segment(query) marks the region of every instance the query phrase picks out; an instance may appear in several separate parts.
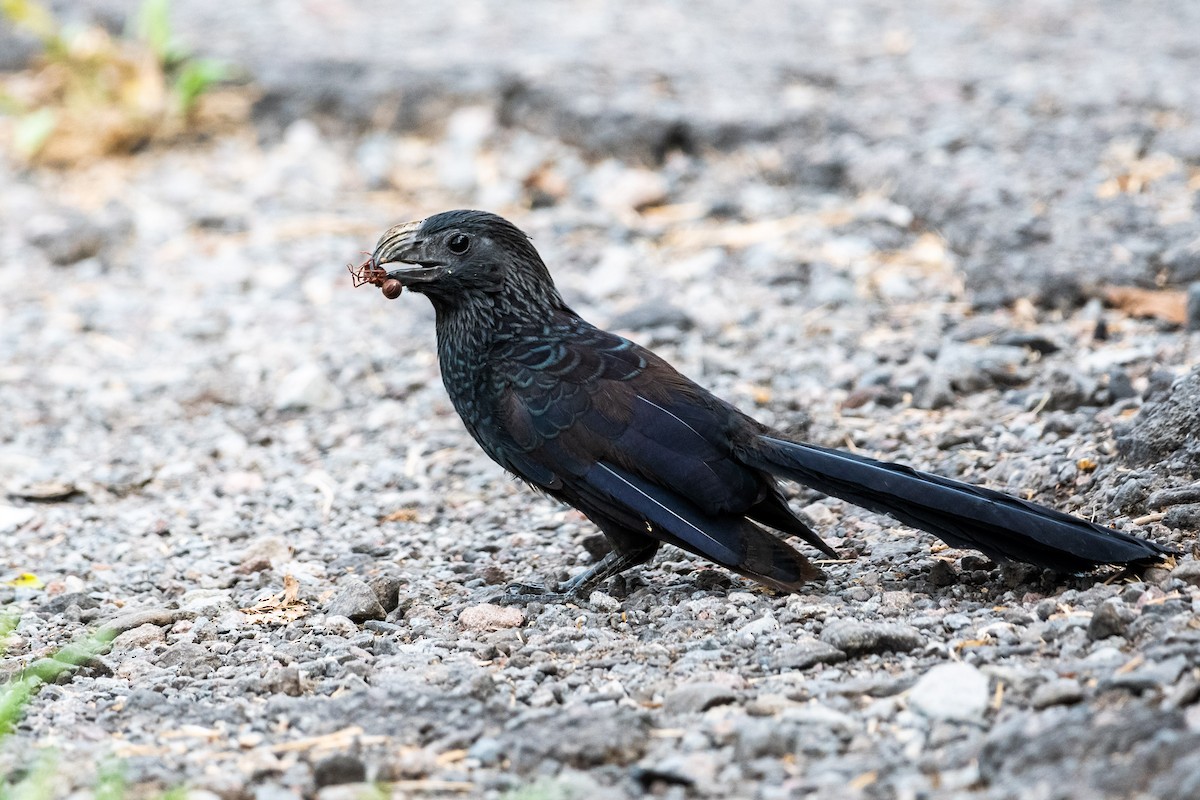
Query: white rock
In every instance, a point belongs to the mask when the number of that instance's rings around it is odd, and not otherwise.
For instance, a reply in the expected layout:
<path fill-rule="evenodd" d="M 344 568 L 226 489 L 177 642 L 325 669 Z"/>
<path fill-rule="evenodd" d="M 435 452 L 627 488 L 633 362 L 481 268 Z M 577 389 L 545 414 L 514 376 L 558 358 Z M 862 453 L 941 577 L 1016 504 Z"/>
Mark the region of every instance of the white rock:
<path fill-rule="evenodd" d="M 287 375 L 277 386 L 274 399 L 274 407 L 280 411 L 313 409 L 318 410 L 332 410 L 342 407 L 344 400 L 341 391 L 328 380 L 323 371 L 317 364 L 310 363 L 301 366 Z"/>
<path fill-rule="evenodd" d="M 465 629 L 479 631 L 487 631 L 518 627 L 525 621 L 524 614 L 519 609 L 486 603 L 464 608 L 459 617 L 459 622 Z"/>
<path fill-rule="evenodd" d="M 348 638 L 358 633 L 358 626 L 350 619 L 344 615 L 332 614 L 325 617 L 323 627 L 324 631 L 336 635 Z"/>
<path fill-rule="evenodd" d="M 762 617 L 754 620 L 744 625 L 739 629 L 739 633 L 758 636 L 771 631 L 778 630 L 780 626 L 777 620 L 772 614 L 768 612 Z"/>
<path fill-rule="evenodd" d="M 35 512 L 30 509 L 12 506 L 0 505 L 0 534 L 5 534 L 13 532 L 28 522 L 35 516 Z"/>
<path fill-rule="evenodd" d="M 990 697 L 988 678 L 975 667 L 964 663 L 948 663 L 934 666 L 921 677 L 909 692 L 908 699 L 911 708 L 925 716 L 936 720 L 976 721 L 981 719 L 988 706 Z"/>
<path fill-rule="evenodd" d="M 180 598 L 179 605 L 182 610 L 211 617 L 219 615 L 223 612 L 236 609 L 236 605 L 229 591 L 213 589 L 202 588 L 188 591 Z"/>
<path fill-rule="evenodd" d="M 615 612 L 620 610 L 621 606 L 620 602 L 611 596 L 601 591 L 597 590 L 592 592 L 589 598 L 589 603 L 595 608 L 600 611 L 609 612 Z"/>
<path fill-rule="evenodd" d="M 113 641 L 112 646 L 115 651 L 129 650 L 147 647 L 155 643 L 165 641 L 165 631 L 157 625 L 151 624 L 145 624 L 126 631 L 117 636 Z"/>
<path fill-rule="evenodd" d="M 639 168 L 616 170 L 604 176 L 609 179 L 602 183 L 598 198 L 600 205 L 615 213 L 621 214 L 636 211 L 665 202 L 668 195 L 668 187 L 666 179 L 658 172 Z"/>

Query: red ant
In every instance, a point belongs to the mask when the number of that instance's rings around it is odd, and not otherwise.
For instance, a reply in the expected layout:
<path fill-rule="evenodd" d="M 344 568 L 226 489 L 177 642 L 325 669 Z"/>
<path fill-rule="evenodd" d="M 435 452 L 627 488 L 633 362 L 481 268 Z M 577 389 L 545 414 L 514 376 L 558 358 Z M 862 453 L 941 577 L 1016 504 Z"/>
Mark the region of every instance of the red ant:
<path fill-rule="evenodd" d="M 386 298 L 393 299 L 399 296 L 402 290 L 402 285 L 397 279 L 388 279 L 386 270 L 372 264 L 371 254 L 363 251 L 368 257 L 356 270 L 352 264 L 348 264 L 347 268 L 351 275 L 354 288 L 368 284 L 380 286 Z"/>

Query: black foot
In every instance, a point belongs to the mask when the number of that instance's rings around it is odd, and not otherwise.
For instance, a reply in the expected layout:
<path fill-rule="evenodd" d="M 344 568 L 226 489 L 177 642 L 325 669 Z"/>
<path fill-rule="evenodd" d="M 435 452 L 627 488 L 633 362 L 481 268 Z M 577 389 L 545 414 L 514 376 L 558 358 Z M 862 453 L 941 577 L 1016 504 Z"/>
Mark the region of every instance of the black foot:
<path fill-rule="evenodd" d="M 514 583 L 507 586 L 504 592 L 489 602 L 500 605 L 524 605 L 531 602 L 556 603 L 564 603 L 578 600 L 576 594 L 570 591 L 556 591 L 540 585 Z"/>

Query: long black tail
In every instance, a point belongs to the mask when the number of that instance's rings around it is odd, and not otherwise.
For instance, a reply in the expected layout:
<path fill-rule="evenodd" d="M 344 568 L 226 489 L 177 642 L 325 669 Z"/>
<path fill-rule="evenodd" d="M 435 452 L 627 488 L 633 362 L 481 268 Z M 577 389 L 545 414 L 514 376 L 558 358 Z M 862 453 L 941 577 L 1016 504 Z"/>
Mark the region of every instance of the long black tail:
<path fill-rule="evenodd" d="M 876 512 L 886 513 L 909 525 L 934 534 L 952 547 L 978 550 L 997 560 L 1025 562 L 1064 572 L 1078 572 L 1100 564 L 1153 562 L 1174 550 L 1003 493 L 958 482 L 898 465 L 813 445 L 759 436 L 737 453 L 746 464 Z"/>

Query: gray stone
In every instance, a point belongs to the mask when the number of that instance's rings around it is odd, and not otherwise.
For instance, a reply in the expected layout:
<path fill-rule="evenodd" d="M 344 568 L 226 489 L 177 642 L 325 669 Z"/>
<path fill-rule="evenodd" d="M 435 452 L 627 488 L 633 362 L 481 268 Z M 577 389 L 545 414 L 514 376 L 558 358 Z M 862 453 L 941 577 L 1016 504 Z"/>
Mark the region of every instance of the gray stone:
<path fill-rule="evenodd" d="M 503 745 L 498 739 L 488 736 L 483 736 L 476 740 L 468 750 L 468 757 L 476 759 L 484 766 L 491 766 L 497 764 L 503 756 Z"/>
<path fill-rule="evenodd" d="M 956 395 L 973 393 L 990 388 L 998 383 L 1010 383 L 1020 379 L 1020 369 L 1029 356 L 1027 350 L 1022 347 L 994 345 L 980 345 L 969 343 L 946 341 L 942 345 L 928 375 L 928 380 L 915 399 L 921 408 L 939 408 L 951 403 Z"/>
<path fill-rule="evenodd" d="M 1111 675 L 1103 684 L 1107 688 L 1121 688 L 1136 692 L 1151 690 L 1164 690 L 1176 682 L 1189 663 L 1186 656 L 1180 655 L 1158 662 L 1148 662 L 1130 671 Z"/>
<path fill-rule="evenodd" d="M 360 757 L 346 753 L 338 753 L 321 759 L 313 765 L 313 780 L 317 788 L 341 784 L 351 784 L 365 782 L 367 775 L 366 767 Z"/>
<path fill-rule="evenodd" d="M 343 616 L 358 624 L 370 619 L 381 620 L 386 618 L 387 613 L 372 588 L 362 581 L 354 578 L 348 578 L 343 581 L 338 593 L 326 608 L 326 613 L 331 616 Z"/>
<path fill-rule="evenodd" d="M 698 682 L 677 687 L 666 694 L 663 703 L 663 711 L 670 714 L 686 714 L 702 712 L 716 706 L 734 703 L 737 699 L 737 693 L 725 685 L 707 682 Z"/>
<path fill-rule="evenodd" d="M 940 587 L 944 587 L 952 585 L 957 582 L 958 578 L 957 574 L 953 566 L 949 562 L 939 559 L 933 562 L 930 569 L 929 578 L 931 583 L 935 586 Z"/>
<path fill-rule="evenodd" d="M 145 648 L 151 645 L 165 640 L 165 634 L 161 627 L 151 624 L 144 624 L 140 626 L 126 631 L 117 636 L 112 643 L 112 647 L 116 651 L 140 648 Z"/>
<path fill-rule="evenodd" d="M 1187 289 L 1186 302 L 1186 328 L 1193 331 L 1200 330 L 1200 282 L 1190 283 Z"/>
<path fill-rule="evenodd" d="M 769 663 L 772 669 L 784 671 L 793 670 L 802 670 L 817 664 L 830 664 L 846 661 L 846 653 L 832 645 L 812 637 L 804 637 L 798 641 L 784 646 L 771 656 Z"/>
<path fill-rule="evenodd" d="M 1180 561 L 1175 568 L 1169 573 L 1171 578 L 1180 580 L 1187 584 L 1194 586 L 1200 586 L 1200 561 L 1194 560 Z"/>
<path fill-rule="evenodd" d="M 777 758 L 787 756 L 794 752 L 798 730 L 792 725 L 784 725 L 775 719 L 743 718 L 738 721 L 734 733 L 734 760 L 743 763 L 749 760 L 766 757 Z"/>
<path fill-rule="evenodd" d="M 74 209 L 62 208 L 54 212 L 35 216 L 25 222 L 24 229 L 27 241 L 42 250 L 48 260 L 55 265 L 69 265 L 97 255 L 106 244 L 107 238 L 105 230 L 94 222 L 92 218 Z"/>
<path fill-rule="evenodd" d="M 156 661 L 160 666 L 168 668 L 174 667 L 178 669 L 180 673 L 194 677 L 199 677 L 207 675 L 217 668 L 220 662 L 220 658 L 203 645 L 187 642 L 180 642 L 169 647 L 156 657 Z"/>
<path fill-rule="evenodd" d="M 608 325 L 613 329 L 637 331 L 661 327 L 671 327 L 681 330 L 690 330 L 694 325 L 692 318 L 684 311 L 664 301 L 643 303 L 613 317 Z"/>
<path fill-rule="evenodd" d="M 399 605 L 399 595 L 400 589 L 405 583 L 404 579 L 391 575 L 375 576 L 367 583 L 374 593 L 380 605 L 386 613 L 392 613 Z"/>
<path fill-rule="evenodd" d="M 1145 507 L 1155 510 L 1171 507 L 1176 505 L 1200 503 L 1200 485 L 1188 485 L 1190 486 L 1174 487 L 1160 490 L 1155 492 L 1146 499 Z"/>
<path fill-rule="evenodd" d="M 1196 281 L 1200 281 L 1200 238 L 1196 238 L 1167 249 L 1161 256 L 1161 263 L 1167 269 L 1169 281 L 1176 285 L 1187 283 L 1189 287 L 1189 312 L 1191 293 L 1198 287 Z"/>
<path fill-rule="evenodd" d="M 1122 636 L 1133 616 L 1131 610 L 1118 600 L 1111 600 L 1100 604 L 1094 612 L 1088 626 L 1088 635 L 1090 639 L 1097 640 L 1113 636 Z"/>
<path fill-rule="evenodd" d="M 500 736 L 513 768 L 520 774 L 527 774 L 551 759 L 581 770 L 605 765 L 622 766 L 632 763 L 643 755 L 649 742 L 649 726 L 645 715 L 624 708 L 596 709 L 575 706 L 528 714 Z"/>
<path fill-rule="evenodd" d="M 1200 502 L 1172 506 L 1166 513 L 1161 521 L 1163 526 L 1169 529 L 1177 529 L 1193 531 L 1200 529 Z"/>
<path fill-rule="evenodd" d="M 923 644 L 923 638 L 918 630 L 910 626 L 897 623 L 872 623 L 847 620 L 828 623 L 821 634 L 821 641 L 851 656 L 891 651 L 903 652 L 915 649 Z"/>
<path fill-rule="evenodd" d="M 348 617 L 342 614 L 327 614 L 324 619 L 322 629 L 326 633 L 348 639 L 354 636 L 359 630 L 358 625 Z"/>
<path fill-rule="evenodd" d="M 1085 697 L 1082 688 L 1077 681 L 1066 678 L 1061 678 L 1048 681 L 1042 684 L 1035 689 L 1030 699 L 1030 705 L 1036 709 L 1040 709 L 1058 705 L 1069 705 L 1080 702 Z"/>
<path fill-rule="evenodd" d="M 635 774 L 640 784 L 651 785 L 657 781 L 668 785 L 692 787 L 697 786 L 713 786 L 719 764 L 714 752 L 697 752 L 695 753 L 669 753 L 660 759 L 655 759 L 649 764 L 638 768 Z"/>
<path fill-rule="evenodd" d="M 1200 464 L 1200 438 L 1194 434 L 1200 426 L 1200 368 L 1193 368 L 1188 374 L 1172 383 L 1164 394 L 1146 402 L 1133 420 L 1114 429 L 1118 450 L 1125 460 L 1135 465 L 1161 465 L 1170 461 L 1186 468 L 1193 468 Z"/>
<path fill-rule="evenodd" d="M 81 609 L 99 608 L 99 601 L 84 592 L 69 592 L 48 598 L 42 608 L 49 613 L 54 614 L 62 613 L 72 606 L 76 606 Z"/>

